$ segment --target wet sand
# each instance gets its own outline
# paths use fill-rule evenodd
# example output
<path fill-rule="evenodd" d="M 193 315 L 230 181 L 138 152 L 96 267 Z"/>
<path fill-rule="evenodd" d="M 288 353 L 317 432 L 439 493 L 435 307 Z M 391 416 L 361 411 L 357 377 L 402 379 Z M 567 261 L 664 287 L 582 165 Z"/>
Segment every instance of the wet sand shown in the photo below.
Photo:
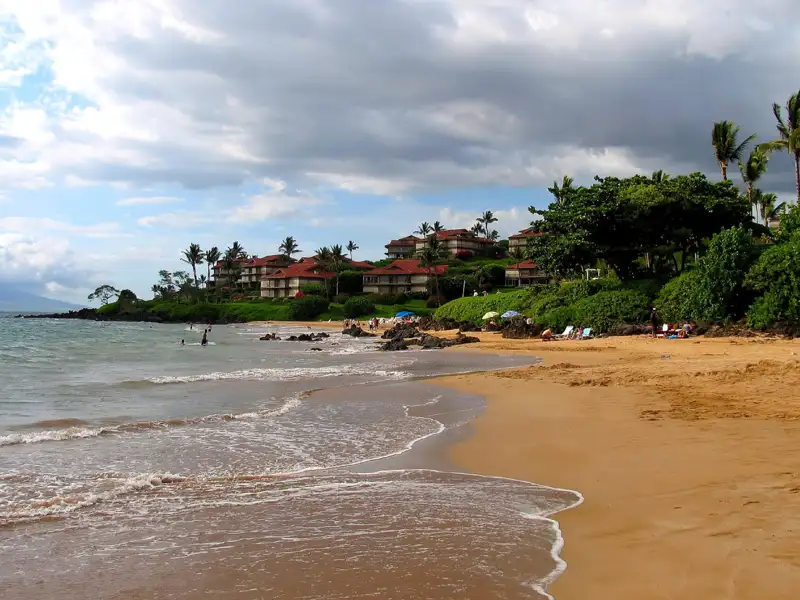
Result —
<path fill-rule="evenodd" d="M 560 600 L 609 599 L 794 599 L 800 586 L 800 407 L 800 342 L 765 339 L 706 339 L 674 340 L 630 338 L 545 343 L 537 340 L 504 340 L 495 334 L 481 334 L 484 342 L 478 346 L 446 351 L 524 353 L 543 357 L 544 365 L 503 372 L 455 376 L 437 380 L 440 385 L 487 397 L 487 410 L 473 423 L 471 435 L 451 447 L 452 462 L 476 473 L 516 478 L 581 492 L 586 499 L 583 505 L 558 515 L 566 545 L 562 555 L 569 568 L 549 591 Z"/>

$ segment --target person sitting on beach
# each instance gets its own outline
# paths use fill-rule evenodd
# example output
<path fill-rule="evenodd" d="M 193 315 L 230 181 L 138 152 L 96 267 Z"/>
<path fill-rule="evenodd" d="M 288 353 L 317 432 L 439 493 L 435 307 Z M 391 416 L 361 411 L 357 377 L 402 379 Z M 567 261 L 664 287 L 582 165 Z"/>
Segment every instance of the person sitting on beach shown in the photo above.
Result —
<path fill-rule="evenodd" d="M 545 329 L 541 335 L 542 340 L 544 341 L 548 341 L 552 339 L 552 331 L 550 328 L 546 329 Z"/>

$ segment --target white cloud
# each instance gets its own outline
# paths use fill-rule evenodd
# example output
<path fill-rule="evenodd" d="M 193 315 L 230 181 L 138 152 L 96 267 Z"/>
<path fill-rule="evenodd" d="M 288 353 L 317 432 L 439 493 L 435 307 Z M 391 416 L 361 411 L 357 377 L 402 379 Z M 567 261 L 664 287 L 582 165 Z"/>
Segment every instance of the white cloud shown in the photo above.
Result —
<path fill-rule="evenodd" d="M 795 0 L 716 0 L 610 1 L 590 5 L 582 0 L 545 4 L 519 0 L 382 0 L 379 10 L 365 9 L 362 1 L 327 4 L 311 0 L 282 3 L 266 0 L 233 3 L 216 0 L 38 1 L 0 0 L 3 34 L 0 43 L 0 85 L 24 86 L 24 75 L 46 68 L 54 80 L 36 100 L 12 103 L 0 115 L 0 181 L 4 187 L 25 187 L 96 182 L 143 186 L 167 182 L 202 188 L 256 181 L 268 175 L 301 187 L 314 180 L 352 191 L 392 195 L 415 189 L 497 184 L 541 186 L 568 173 L 579 179 L 599 173 L 714 168 L 707 133 L 712 121 L 728 117 L 765 137 L 775 133 L 769 106 L 792 93 L 783 75 L 800 68 L 800 47 L 786 14 L 793 14 Z M 254 198 L 235 218 L 274 218 L 282 209 L 268 196 Z M 772 169 L 766 181 L 791 189 L 789 164 Z"/>
<path fill-rule="evenodd" d="M 182 198 L 170 196 L 151 196 L 149 197 L 131 197 L 122 199 L 116 202 L 116 206 L 156 205 L 180 203 L 185 200 Z"/>
<path fill-rule="evenodd" d="M 215 217 L 211 215 L 198 211 L 179 211 L 155 215 L 142 217 L 137 220 L 138 224 L 145 227 L 152 227 L 161 226 L 173 228 L 190 228 L 214 222 Z"/>
<path fill-rule="evenodd" d="M 0 222 L 0 232 L 12 232 L 30 234 L 40 234 L 44 232 L 62 232 L 85 236 L 89 238 L 109 238 L 130 237 L 130 235 L 122 231 L 118 222 L 107 222 L 88 225 L 78 225 L 49 218 L 9 217 L 1 217 Z"/>
<path fill-rule="evenodd" d="M 305 191 L 287 191 L 287 185 L 285 181 L 266 179 L 262 182 L 268 190 L 263 193 L 247 197 L 245 204 L 234 208 L 233 212 L 227 217 L 228 221 L 235 223 L 266 221 L 272 219 L 285 219 L 305 215 L 311 216 L 313 208 L 326 204 L 324 200 L 314 197 Z"/>

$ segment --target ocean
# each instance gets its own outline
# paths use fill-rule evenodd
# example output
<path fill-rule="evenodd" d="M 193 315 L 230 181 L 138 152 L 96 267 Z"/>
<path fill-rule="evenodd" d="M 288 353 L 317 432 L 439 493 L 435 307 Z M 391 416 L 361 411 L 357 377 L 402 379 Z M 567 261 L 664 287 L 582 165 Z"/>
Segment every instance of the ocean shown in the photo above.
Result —
<path fill-rule="evenodd" d="M 342 599 L 347 598 L 541 598 L 564 565 L 557 556 L 561 542 L 558 526 L 547 517 L 578 502 L 579 495 L 526 482 L 461 473 L 446 460 L 446 445 L 468 434 L 469 424 L 483 409 L 483 399 L 430 386 L 425 380 L 438 375 L 527 365 L 531 358 L 442 351 L 376 352 L 374 340 L 346 338 L 336 331 L 320 343 L 258 341 L 266 331 L 283 337 L 307 331 L 297 327 L 213 326 L 207 347 L 200 346 L 202 327 L 15 318 L 0 314 L 0 596 L 3 600 L 142 598 Z"/>

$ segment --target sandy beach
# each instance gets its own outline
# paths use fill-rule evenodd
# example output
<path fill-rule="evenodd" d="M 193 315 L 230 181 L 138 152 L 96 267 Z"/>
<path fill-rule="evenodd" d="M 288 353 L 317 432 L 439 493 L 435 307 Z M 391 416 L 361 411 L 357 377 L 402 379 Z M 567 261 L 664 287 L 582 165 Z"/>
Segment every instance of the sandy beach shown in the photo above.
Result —
<path fill-rule="evenodd" d="M 452 461 L 477 473 L 505 476 L 578 491 L 586 497 L 583 505 L 558 515 L 566 545 L 562 554 L 569 568 L 549 590 L 558 600 L 613 599 L 787 599 L 796 597 L 800 581 L 800 454 L 800 393 L 800 342 L 759 338 L 667 340 L 636 337 L 581 341 L 504 340 L 495 334 L 483 334 L 481 345 L 452 351 L 528 353 L 543 357 L 543 365 L 504 372 L 456 376 L 438 380 L 438 384 L 487 396 L 488 410 L 474 423 L 472 434 L 452 448 Z"/>

